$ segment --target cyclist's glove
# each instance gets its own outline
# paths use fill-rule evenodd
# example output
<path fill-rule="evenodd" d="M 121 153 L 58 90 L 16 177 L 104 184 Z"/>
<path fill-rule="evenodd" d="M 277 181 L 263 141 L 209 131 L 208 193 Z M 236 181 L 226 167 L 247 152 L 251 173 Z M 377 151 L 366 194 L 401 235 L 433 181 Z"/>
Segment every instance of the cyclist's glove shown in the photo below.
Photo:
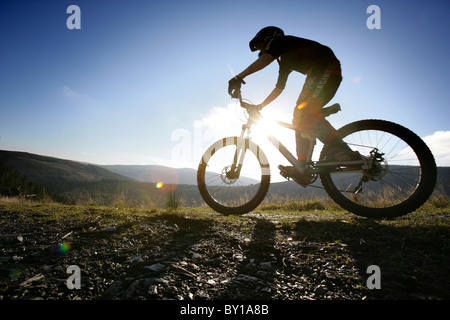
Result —
<path fill-rule="evenodd" d="M 229 80 L 228 91 L 232 98 L 238 98 L 239 96 L 241 85 L 241 84 L 245 84 L 245 83 L 242 79 L 237 76 L 236 76 Z"/>

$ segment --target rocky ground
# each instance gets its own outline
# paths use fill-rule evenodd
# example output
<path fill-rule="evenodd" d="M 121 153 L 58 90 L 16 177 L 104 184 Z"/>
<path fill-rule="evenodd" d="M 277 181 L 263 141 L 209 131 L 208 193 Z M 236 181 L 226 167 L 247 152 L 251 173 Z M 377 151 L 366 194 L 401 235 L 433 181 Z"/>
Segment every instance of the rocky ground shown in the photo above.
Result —
<path fill-rule="evenodd" d="M 322 214 L 307 214 L 287 220 L 272 214 L 251 214 L 234 219 L 216 218 L 210 214 L 195 214 L 160 212 L 123 211 L 119 209 L 75 208 L 58 206 L 26 207 L 0 206 L 0 298 L 4 300 L 187 300 L 318 300 L 425 299 L 448 299 L 450 295 L 449 279 L 450 271 L 448 227 L 433 229 L 426 234 L 423 228 L 408 231 L 365 219 L 356 219 L 345 215 L 335 218 Z M 371 274 L 366 269 L 371 265 L 379 265 L 381 272 L 381 289 L 369 289 L 366 283 Z M 76 273 L 70 272 L 69 266 L 77 266 L 80 271 L 80 288 L 69 289 L 67 283 L 77 286 Z M 433 218 L 448 221 L 448 213 Z"/>

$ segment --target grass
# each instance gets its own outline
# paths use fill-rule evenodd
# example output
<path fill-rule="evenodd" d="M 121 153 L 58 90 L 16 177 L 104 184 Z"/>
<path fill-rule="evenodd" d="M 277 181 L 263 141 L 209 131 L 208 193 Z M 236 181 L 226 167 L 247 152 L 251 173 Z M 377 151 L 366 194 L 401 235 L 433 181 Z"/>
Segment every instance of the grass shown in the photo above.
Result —
<path fill-rule="evenodd" d="M 317 197 L 311 198 L 280 198 L 273 199 L 260 205 L 258 209 L 265 212 L 270 211 L 283 211 L 287 212 L 310 211 L 338 210 L 342 209 L 331 200 L 326 198 L 321 198 Z"/>
<path fill-rule="evenodd" d="M 214 220 L 246 224 L 249 220 L 261 217 L 277 222 L 283 229 L 293 229 L 293 221 L 300 225 L 304 219 L 321 221 L 326 220 L 336 220 L 345 221 L 350 224 L 357 224 L 367 219 L 356 216 L 347 212 L 328 198 L 315 197 L 309 198 L 285 198 L 279 197 L 266 200 L 251 213 L 241 216 L 225 216 L 216 213 L 204 204 L 194 207 L 184 207 L 183 192 L 174 188 L 166 193 L 166 209 L 155 206 L 153 202 L 137 203 L 128 197 L 123 192 L 118 194 L 116 200 L 112 206 L 104 206 L 93 203 L 84 203 L 72 205 L 68 205 L 57 203 L 48 198 L 37 200 L 30 198 L 0 196 L 0 208 L 5 207 L 25 213 L 29 212 L 33 215 L 37 215 L 45 219 L 58 219 L 60 215 L 70 214 L 74 219 L 77 215 L 81 219 L 95 215 L 103 218 L 124 219 L 132 216 L 136 217 L 144 215 L 169 214 L 182 216 L 190 218 Z M 445 228 L 449 227 L 450 198 L 440 187 L 436 190 L 423 206 L 411 214 L 391 220 L 379 220 L 378 223 L 382 224 L 402 227 L 406 225 L 423 225 Z"/>
<path fill-rule="evenodd" d="M 54 202 L 49 199 L 37 201 L 30 199 L 0 196 L 0 206 L 26 213 L 30 212 L 43 218 L 50 219 L 57 219 L 63 213 L 81 217 L 93 215 L 99 215 L 103 217 L 124 218 L 128 216 L 163 214 L 179 215 L 191 218 L 204 219 L 211 219 L 219 221 L 238 222 L 247 222 L 251 219 L 257 219 L 260 215 L 278 223 L 284 228 L 292 230 L 292 220 L 301 221 L 305 219 L 312 220 L 344 220 L 352 224 L 367 220 L 349 213 L 327 198 L 299 198 L 295 199 L 279 197 L 275 199 L 267 200 L 251 213 L 241 216 L 226 216 L 218 214 L 205 205 L 194 207 L 183 207 L 182 192 L 172 189 L 167 195 L 166 208 L 158 208 L 149 202 L 147 206 L 129 201 L 123 194 L 119 194 L 116 203 L 112 206 L 101 206 L 93 203 L 74 205 L 67 205 Z M 428 225 L 450 227 L 448 220 L 450 204 L 449 196 L 438 189 L 423 206 L 411 214 L 391 220 L 381 220 L 377 223 L 396 226 L 413 225 Z"/>
<path fill-rule="evenodd" d="M 182 199 L 182 191 L 179 191 L 181 190 L 176 188 L 172 188 L 168 191 L 166 199 L 166 207 L 170 210 L 175 210 L 181 207 Z"/>

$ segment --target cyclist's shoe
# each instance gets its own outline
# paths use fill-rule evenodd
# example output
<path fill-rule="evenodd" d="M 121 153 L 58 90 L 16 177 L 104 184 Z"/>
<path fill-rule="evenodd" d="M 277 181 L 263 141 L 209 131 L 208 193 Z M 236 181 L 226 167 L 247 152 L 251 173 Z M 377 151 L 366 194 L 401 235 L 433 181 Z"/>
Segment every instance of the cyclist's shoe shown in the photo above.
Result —
<path fill-rule="evenodd" d="M 336 146 L 330 147 L 329 148 L 325 157 L 318 163 L 323 164 L 335 162 L 362 161 L 361 154 L 357 151 L 353 151 L 346 143 L 342 143 L 342 144 Z"/>
<path fill-rule="evenodd" d="M 289 180 L 290 179 L 294 180 L 294 181 L 304 187 L 307 187 L 312 181 L 313 183 L 313 177 L 314 176 L 309 173 L 303 173 L 303 174 L 299 172 L 292 166 L 285 166 L 279 165 L 278 167 L 280 170 L 280 174 L 284 177 Z"/>

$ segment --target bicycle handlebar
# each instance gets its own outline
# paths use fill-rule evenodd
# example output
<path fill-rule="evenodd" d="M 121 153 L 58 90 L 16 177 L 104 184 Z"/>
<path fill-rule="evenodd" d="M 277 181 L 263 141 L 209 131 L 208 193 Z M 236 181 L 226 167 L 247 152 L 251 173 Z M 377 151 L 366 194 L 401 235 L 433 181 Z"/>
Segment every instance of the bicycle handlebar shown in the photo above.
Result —
<path fill-rule="evenodd" d="M 236 91 L 235 91 L 233 96 L 231 97 L 238 99 L 240 106 L 246 110 L 250 117 L 254 117 L 254 118 L 258 119 L 261 117 L 261 113 L 260 115 L 261 108 L 254 107 L 254 105 L 252 104 L 247 103 L 244 101 L 243 100 L 242 95 L 240 90 Z"/>
<path fill-rule="evenodd" d="M 241 92 L 240 90 L 234 93 L 237 96 L 233 97 L 238 99 L 241 107 L 247 110 L 247 112 L 251 112 L 249 111 L 255 112 L 259 115 L 262 108 L 253 107 L 249 107 L 251 106 L 245 102 L 244 102 L 242 98 Z M 341 107 L 340 107 L 339 103 L 336 103 L 332 105 L 327 107 L 323 107 L 322 109 L 322 113 L 324 117 L 327 117 L 340 111 L 341 111 Z M 250 105 L 252 106 L 254 106 L 255 105 Z"/>

